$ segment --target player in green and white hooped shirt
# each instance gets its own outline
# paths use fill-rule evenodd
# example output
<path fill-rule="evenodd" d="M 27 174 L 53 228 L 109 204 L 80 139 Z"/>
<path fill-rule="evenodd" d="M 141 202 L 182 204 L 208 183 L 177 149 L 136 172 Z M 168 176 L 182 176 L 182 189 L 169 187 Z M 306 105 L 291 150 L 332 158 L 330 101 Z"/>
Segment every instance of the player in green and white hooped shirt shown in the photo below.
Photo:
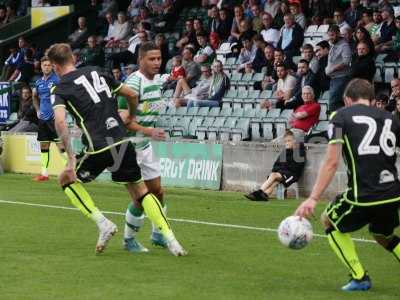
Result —
<path fill-rule="evenodd" d="M 159 71 L 161 63 L 161 51 L 152 43 L 144 43 L 139 50 L 139 70 L 130 75 L 125 82 L 126 84 L 137 92 L 139 96 L 139 104 L 136 113 L 136 119 L 132 122 L 126 125 L 127 129 L 134 135 L 138 137 L 149 137 L 149 139 L 135 145 L 138 163 L 141 168 L 143 178 L 150 192 L 156 195 L 163 206 L 164 215 L 166 212 L 166 208 L 161 182 L 160 164 L 153 152 L 150 139 L 157 140 L 165 140 L 165 134 L 163 130 L 155 127 L 156 120 L 162 107 L 167 104 L 161 98 L 161 94 L 160 83 L 154 77 Z M 130 204 L 126 212 L 126 221 L 124 233 L 124 245 L 127 250 L 131 252 L 148 252 L 135 238 L 137 233 L 144 223 L 143 209 Z M 167 247 L 167 243 L 158 229 L 153 225 L 151 239 L 152 243 L 159 246 Z M 119 99 L 119 108 L 122 119 L 127 113 L 127 107 L 124 99 Z"/>

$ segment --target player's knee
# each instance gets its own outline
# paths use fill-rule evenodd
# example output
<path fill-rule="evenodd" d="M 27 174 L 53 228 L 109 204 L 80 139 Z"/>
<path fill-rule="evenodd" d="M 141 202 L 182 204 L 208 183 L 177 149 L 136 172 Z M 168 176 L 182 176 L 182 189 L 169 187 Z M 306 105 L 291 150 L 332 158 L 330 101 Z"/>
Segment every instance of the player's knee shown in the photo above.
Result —
<path fill-rule="evenodd" d="M 333 228 L 333 226 L 331 222 L 326 214 L 327 213 L 322 213 L 320 219 L 321 224 L 324 226 L 325 230 L 327 230 L 331 228 Z"/>
<path fill-rule="evenodd" d="M 376 242 L 382 246 L 384 248 L 389 251 L 391 251 L 400 243 L 400 239 L 399 237 L 394 235 L 387 237 L 386 236 L 372 233 L 373 236 Z"/>
<path fill-rule="evenodd" d="M 157 190 L 153 191 L 153 193 L 157 198 L 160 202 L 163 202 L 164 191 L 162 187 L 159 187 Z"/>

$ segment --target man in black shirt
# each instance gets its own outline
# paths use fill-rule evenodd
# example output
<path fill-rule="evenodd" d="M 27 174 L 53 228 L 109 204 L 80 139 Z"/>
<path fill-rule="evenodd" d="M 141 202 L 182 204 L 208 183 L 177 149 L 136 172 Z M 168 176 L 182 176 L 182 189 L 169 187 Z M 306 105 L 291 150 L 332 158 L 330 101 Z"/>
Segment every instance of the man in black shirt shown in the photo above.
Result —
<path fill-rule="evenodd" d="M 369 224 L 369 230 L 377 242 L 394 255 L 400 263 L 400 238 L 394 234 L 394 230 L 399 224 L 398 210 L 400 206 L 400 184 L 396 167 L 396 148 L 399 144 L 400 126 L 399 120 L 386 111 L 377 109 L 371 102 L 375 99 L 373 86 L 366 79 L 353 79 L 348 85 L 344 93 L 345 108 L 338 110 L 331 118 L 328 131 L 329 141 L 326 158 L 322 163 L 317 179 L 310 196 L 299 207 L 295 213 L 301 217 L 312 217 L 316 205 L 335 174 L 342 152 L 347 165 L 348 183 L 348 188 L 327 206 L 322 218 L 331 247 L 341 260 L 348 268 L 352 277 L 348 284 L 341 288 L 345 291 L 368 290 L 371 286 L 370 279 L 359 260 L 350 234 Z"/>
<path fill-rule="evenodd" d="M 138 101 L 137 95 L 133 90 L 103 73 L 96 67 L 75 68 L 72 51 L 68 44 L 54 44 L 47 52 L 48 56 L 60 78 L 60 82 L 52 91 L 51 101 L 54 109 L 55 117 L 55 127 L 68 155 L 68 161 L 65 170 L 59 175 L 59 181 L 64 191 L 74 205 L 85 215 L 95 221 L 99 229 L 99 237 L 96 247 L 96 253 L 102 253 L 108 242 L 117 231 L 116 225 L 106 218 L 95 205 L 93 201 L 80 182 L 84 183 L 92 181 L 106 168 L 110 170 L 113 181 L 125 184 L 135 206 L 142 207 L 150 220 L 157 226 L 167 242 L 168 248 L 173 255 L 180 256 L 187 254 L 177 241 L 164 215 L 158 200 L 154 195 L 149 192 L 141 177 L 141 171 L 137 163 L 135 150 L 127 136 L 125 126 L 118 113 L 117 103 L 114 94 L 118 94 L 128 99 L 129 111 L 129 116 L 126 121 L 128 123 L 132 121 Z M 66 119 L 66 110 L 74 116 L 84 135 L 83 140 L 86 150 L 77 167 L 75 155 L 72 149 Z"/>
<path fill-rule="evenodd" d="M 305 164 L 305 153 L 304 144 L 300 143 L 296 143 L 293 132 L 289 130 L 284 134 L 285 146 L 285 150 L 282 151 L 273 166 L 271 173 L 260 189 L 246 195 L 245 197 L 253 201 L 268 201 L 270 196 L 277 185 L 281 183 L 286 187 L 288 187 L 292 184 L 298 181 L 303 172 Z"/>

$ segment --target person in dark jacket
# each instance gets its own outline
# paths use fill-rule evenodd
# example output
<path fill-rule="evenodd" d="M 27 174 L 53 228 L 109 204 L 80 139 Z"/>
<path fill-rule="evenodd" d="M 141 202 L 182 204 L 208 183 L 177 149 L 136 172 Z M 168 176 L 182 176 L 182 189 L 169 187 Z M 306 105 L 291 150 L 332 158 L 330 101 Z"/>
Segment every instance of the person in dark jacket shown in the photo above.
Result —
<path fill-rule="evenodd" d="M 290 60 L 293 56 L 300 55 L 300 49 L 303 43 L 304 37 L 304 32 L 302 28 L 296 23 L 292 14 L 288 13 L 284 15 L 284 21 L 285 23 L 281 29 L 281 36 L 278 43 L 278 48 L 283 49 L 285 56 Z"/>
<path fill-rule="evenodd" d="M 329 90 L 330 83 L 330 79 L 331 78 L 326 75 L 325 69 L 328 63 L 328 57 L 330 46 L 328 42 L 326 41 L 322 41 L 318 43 L 317 43 L 315 47 L 315 54 L 318 60 L 318 70 L 316 73 L 316 79 L 319 84 L 320 92 L 323 92 Z"/>
<path fill-rule="evenodd" d="M 265 182 L 262 184 L 261 188 L 245 195 L 245 197 L 252 201 L 268 201 L 276 186 L 281 183 L 287 188 L 292 184 L 298 181 L 303 172 L 306 160 L 304 143 L 296 143 L 293 133 L 289 130 L 287 130 L 284 136 L 285 146 L 285 150 L 282 151 L 274 164 L 270 174 Z"/>
<path fill-rule="evenodd" d="M 368 44 L 364 42 L 359 42 L 357 45 L 356 54 L 352 60 L 351 68 L 352 74 L 352 78 L 362 78 L 367 80 L 372 83 L 376 70 L 375 62 L 373 56 L 370 54 Z"/>
<path fill-rule="evenodd" d="M 38 119 L 37 114 L 32 102 L 32 93 L 31 89 L 28 85 L 24 85 L 21 90 L 20 102 L 19 106 L 18 115 L 19 122 L 13 127 L 8 131 L 13 132 L 38 132 Z"/>

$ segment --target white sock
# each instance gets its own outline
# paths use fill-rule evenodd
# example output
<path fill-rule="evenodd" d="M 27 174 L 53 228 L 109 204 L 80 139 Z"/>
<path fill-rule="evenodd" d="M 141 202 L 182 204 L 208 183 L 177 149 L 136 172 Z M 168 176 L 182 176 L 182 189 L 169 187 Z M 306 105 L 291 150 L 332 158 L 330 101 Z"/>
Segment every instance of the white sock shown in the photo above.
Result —
<path fill-rule="evenodd" d="M 158 230 L 157 226 L 153 223 L 152 224 L 152 232 L 155 233 L 161 234 L 162 233 Z M 167 205 L 165 204 L 162 208 L 163 211 L 165 216 L 167 216 Z"/>
<path fill-rule="evenodd" d="M 99 229 L 103 226 L 108 219 L 98 210 L 96 210 L 91 212 L 90 218 L 95 222 Z"/>
<path fill-rule="evenodd" d="M 126 239 L 135 237 L 137 233 L 143 225 L 144 223 L 144 214 L 138 217 L 133 215 L 130 211 L 131 210 L 127 209 L 125 219 L 126 221 L 124 229 L 124 238 Z"/>
<path fill-rule="evenodd" d="M 42 167 L 41 175 L 44 176 L 48 177 L 48 172 L 47 168 L 44 168 Z"/>

